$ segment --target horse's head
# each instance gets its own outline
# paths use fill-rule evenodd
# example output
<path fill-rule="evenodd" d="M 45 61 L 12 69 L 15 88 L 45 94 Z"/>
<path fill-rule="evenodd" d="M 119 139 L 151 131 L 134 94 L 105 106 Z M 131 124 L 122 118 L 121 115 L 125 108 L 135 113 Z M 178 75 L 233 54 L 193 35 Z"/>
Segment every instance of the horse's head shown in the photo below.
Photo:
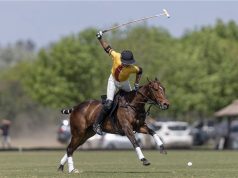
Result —
<path fill-rule="evenodd" d="M 149 83 L 145 85 L 148 91 L 147 93 L 148 97 L 153 103 L 158 104 L 161 108 L 162 109 L 164 110 L 169 108 L 169 102 L 166 97 L 165 94 L 165 89 L 157 78 L 153 81 L 150 81 L 149 79 Z"/>

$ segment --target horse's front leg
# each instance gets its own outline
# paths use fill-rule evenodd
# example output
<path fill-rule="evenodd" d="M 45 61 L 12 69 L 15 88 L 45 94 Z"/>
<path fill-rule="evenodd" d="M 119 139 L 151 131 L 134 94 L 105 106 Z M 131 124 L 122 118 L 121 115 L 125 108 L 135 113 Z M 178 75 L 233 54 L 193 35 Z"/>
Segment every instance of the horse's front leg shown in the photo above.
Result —
<path fill-rule="evenodd" d="M 142 152 L 138 142 L 137 141 L 133 132 L 133 130 L 129 122 L 128 121 L 124 121 L 122 125 L 122 130 L 123 130 L 125 134 L 128 138 L 132 144 L 136 152 L 139 159 L 139 160 L 143 162 L 143 165 L 147 166 L 150 165 L 149 161 L 145 158 Z"/>
<path fill-rule="evenodd" d="M 138 131 L 139 133 L 150 134 L 154 139 L 156 143 L 159 147 L 160 149 L 160 153 L 165 154 L 167 154 L 167 151 L 166 151 L 163 143 L 159 136 L 157 135 L 155 131 L 151 129 L 145 124 L 144 125 L 140 127 Z"/>

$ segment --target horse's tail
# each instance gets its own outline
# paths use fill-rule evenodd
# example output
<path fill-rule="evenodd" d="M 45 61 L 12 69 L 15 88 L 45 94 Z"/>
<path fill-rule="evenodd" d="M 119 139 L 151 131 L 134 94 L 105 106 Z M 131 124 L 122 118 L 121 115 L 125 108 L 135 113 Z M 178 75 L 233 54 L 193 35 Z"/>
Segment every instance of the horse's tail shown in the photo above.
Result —
<path fill-rule="evenodd" d="M 69 109 L 62 109 L 61 112 L 63 114 L 69 114 L 75 109 L 73 108 Z"/>

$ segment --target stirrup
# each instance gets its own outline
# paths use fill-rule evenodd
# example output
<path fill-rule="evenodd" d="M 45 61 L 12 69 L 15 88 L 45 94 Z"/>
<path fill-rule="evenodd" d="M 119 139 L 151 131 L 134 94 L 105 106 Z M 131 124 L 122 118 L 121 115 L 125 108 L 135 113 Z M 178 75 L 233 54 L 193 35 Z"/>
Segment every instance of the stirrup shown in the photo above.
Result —
<path fill-rule="evenodd" d="M 93 130 L 99 135 L 103 135 L 103 134 L 100 124 L 93 126 Z"/>

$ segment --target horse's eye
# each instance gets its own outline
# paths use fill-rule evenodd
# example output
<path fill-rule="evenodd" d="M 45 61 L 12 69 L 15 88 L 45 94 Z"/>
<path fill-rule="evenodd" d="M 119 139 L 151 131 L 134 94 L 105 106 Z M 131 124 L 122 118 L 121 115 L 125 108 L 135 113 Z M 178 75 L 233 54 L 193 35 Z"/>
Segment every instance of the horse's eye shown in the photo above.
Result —
<path fill-rule="evenodd" d="M 164 88 L 160 86 L 159 88 L 163 91 L 164 91 Z"/>

